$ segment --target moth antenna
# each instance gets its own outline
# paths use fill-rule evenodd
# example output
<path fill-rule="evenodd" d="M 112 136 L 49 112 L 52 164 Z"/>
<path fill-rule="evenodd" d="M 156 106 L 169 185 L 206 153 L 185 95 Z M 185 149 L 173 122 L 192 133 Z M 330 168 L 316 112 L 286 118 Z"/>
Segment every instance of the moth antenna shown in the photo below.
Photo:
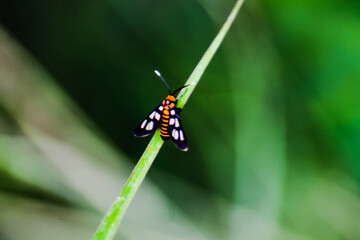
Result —
<path fill-rule="evenodd" d="M 160 72 L 157 70 L 154 71 L 157 76 L 160 77 L 160 78 L 167 88 L 170 94 L 172 94 L 172 93 L 169 86 L 162 76 Z"/>
<path fill-rule="evenodd" d="M 186 87 L 192 84 L 188 84 L 179 88 L 173 92 L 174 95 L 181 90 Z"/>

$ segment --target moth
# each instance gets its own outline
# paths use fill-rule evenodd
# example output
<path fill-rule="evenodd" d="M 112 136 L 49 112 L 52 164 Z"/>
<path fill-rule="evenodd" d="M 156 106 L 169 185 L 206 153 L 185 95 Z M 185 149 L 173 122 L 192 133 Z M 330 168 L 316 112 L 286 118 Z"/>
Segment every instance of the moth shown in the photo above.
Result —
<path fill-rule="evenodd" d="M 162 76 L 159 71 L 155 70 L 156 75 L 159 76 L 169 91 L 169 95 L 152 111 L 145 118 L 135 129 L 134 134 L 137 137 L 143 137 L 147 136 L 154 131 L 160 128 L 160 135 L 163 141 L 167 141 L 170 137 L 176 147 L 183 151 L 188 151 L 188 142 L 180 118 L 180 113 L 182 109 L 177 107 L 177 99 L 175 98 L 175 94 L 189 85 L 182 86 L 173 92 L 171 92 L 170 88 Z"/>

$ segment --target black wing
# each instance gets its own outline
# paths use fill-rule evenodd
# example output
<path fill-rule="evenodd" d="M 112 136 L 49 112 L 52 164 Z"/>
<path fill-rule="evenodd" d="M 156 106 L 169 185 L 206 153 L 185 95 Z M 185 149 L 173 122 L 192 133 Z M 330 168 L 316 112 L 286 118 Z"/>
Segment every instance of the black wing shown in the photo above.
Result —
<path fill-rule="evenodd" d="M 139 125 L 135 128 L 134 135 L 137 137 L 144 137 L 148 135 L 152 132 L 159 128 L 161 121 L 160 123 L 161 117 L 161 112 L 159 109 L 160 106 L 162 106 L 161 104 L 155 108 Z"/>
<path fill-rule="evenodd" d="M 180 116 L 177 112 L 175 115 L 170 116 L 169 123 L 169 134 L 173 142 L 176 147 L 183 151 L 187 151 L 188 149 L 188 145 L 187 138 L 184 131 L 183 127 L 180 120 Z"/>

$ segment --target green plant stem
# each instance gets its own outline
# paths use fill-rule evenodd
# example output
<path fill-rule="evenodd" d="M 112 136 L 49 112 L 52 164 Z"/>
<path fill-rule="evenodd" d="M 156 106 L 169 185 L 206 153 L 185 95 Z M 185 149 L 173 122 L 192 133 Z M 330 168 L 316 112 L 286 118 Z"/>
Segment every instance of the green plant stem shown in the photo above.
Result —
<path fill-rule="evenodd" d="M 112 208 L 110 209 L 105 217 L 101 223 L 93 239 L 96 240 L 105 240 L 112 239 L 125 212 L 130 203 L 148 171 L 163 144 L 164 143 L 160 137 L 159 131 L 156 131 L 155 135 L 151 140 L 143 154 L 135 167 L 126 184 L 122 191 L 113 204 Z"/>
<path fill-rule="evenodd" d="M 213 41 L 201 59 L 188 79 L 184 85 L 191 85 L 180 92 L 178 96 L 182 97 L 178 100 L 177 107 L 181 108 L 185 105 L 199 81 L 202 75 L 219 47 L 231 26 L 241 7 L 244 1 L 245 0 L 238 0 L 234 6 L 226 21 Z"/>
<path fill-rule="evenodd" d="M 92 240 L 111 240 L 115 234 L 122 218 L 126 210 L 145 177 L 150 167 L 157 155 L 163 143 L 158 129 L 154 135 L 128 180 L 124 188 L 113 204 L 111 208 L 106 214 Z M 182 108 L 186 103 L 208 65 L 222 42 L 244 1 L 245 0 L 238 0 L 231 12 L 226 21 L 213 41 L 186 82 L 190 86 L 181 91 L 178 96 L 182 96 L 178 100 L 177 107 Z"/>

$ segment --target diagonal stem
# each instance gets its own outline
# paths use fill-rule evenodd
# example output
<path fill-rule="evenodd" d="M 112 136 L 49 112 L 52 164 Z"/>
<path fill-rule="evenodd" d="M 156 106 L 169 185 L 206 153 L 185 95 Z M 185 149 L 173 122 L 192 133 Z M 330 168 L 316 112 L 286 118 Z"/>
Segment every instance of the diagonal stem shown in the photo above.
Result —
<path fill-rule="evenodd" d="M 163 143 L 158 130 L 154 135 L 133 171 L 120 195 L 118 196 L 102 221 L 98 229 L 93 238 L 93 240 L 111 240 L 115 234 L 123 217 L 125 212 L 145 177 L 150 167 L 155 159 L 163 144 Z M 188 100 L 204 72 L 226 35 L 244 1 L 245 0 L 238 0 L 232 10 L 226 21 L 213 41 L 190 76 L 185 85 L 189 84 L 190 86 L 180 92 L 178 96 L 181 96 L 176 107 L 182 108 Z"/>

